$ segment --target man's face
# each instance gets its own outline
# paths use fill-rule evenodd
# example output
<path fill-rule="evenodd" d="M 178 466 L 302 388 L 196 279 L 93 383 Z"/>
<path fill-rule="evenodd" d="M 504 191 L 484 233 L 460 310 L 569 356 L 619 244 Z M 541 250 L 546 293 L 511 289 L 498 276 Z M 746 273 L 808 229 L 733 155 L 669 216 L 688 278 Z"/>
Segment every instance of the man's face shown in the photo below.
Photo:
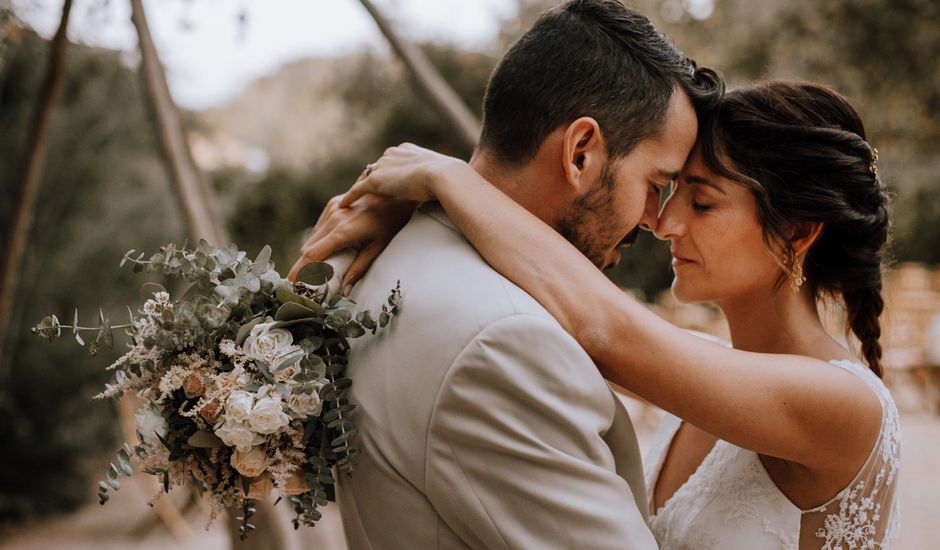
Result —
<path fill-rule="evenodd" d="M 556 222 L 556 229 L 602 270 L 617 265 L 620 259 L 619 249 L 632 244 L 640 227 L 655 231 L 662 190 L 677 178 L 695 142 L 697 131 L 697 118 L 691 102 L 685 94 L 676 92 L 673 96 L 659 135 L 639 142 L 630 153 L 607 164 L 596 182 L 586 193 L 578 197 Z"/>

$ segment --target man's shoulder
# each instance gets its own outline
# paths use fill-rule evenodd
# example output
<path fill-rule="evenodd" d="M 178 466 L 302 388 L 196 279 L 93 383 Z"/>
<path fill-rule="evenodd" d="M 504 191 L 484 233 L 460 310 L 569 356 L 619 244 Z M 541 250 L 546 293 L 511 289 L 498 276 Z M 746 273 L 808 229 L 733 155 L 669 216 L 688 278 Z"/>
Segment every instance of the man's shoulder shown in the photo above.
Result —
<path fill-rule="evenodd" d="M 427 315 L 444 315 L 448 317 L 472 319 L 481 328 L 487 324 L 512 315 L 522 315 L 555 321 L 545 308 L 525 291 L 490 267 L 487 263 L 453 224 L 439 206 L 424 205 L 393 241 L 374 266 L 376 276 L 368 276 L 363 286 L 384 288 L 391 282 L 401 282 L 403 298 L 414 309 L 420 308 Z"/>

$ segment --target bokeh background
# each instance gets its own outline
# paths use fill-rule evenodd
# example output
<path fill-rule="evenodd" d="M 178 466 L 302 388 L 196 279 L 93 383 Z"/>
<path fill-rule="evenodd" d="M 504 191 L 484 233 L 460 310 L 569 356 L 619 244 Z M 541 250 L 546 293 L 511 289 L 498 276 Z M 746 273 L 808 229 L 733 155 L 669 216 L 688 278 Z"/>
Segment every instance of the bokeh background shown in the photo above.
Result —
<path fill-rule="evenodd" d="M 50 312 L 69 319 L 74 308 L 91 322 L 100 305 L 107 316 L 121 318 L 126 305 L 136 306 L 139 278 L 117 265 L 126 249 L 151 251 L 168 242 L 182 243 L 188 236 L 154 126 L 128 1 L 76 0 L 72 9 L 62 87 L 53 109 L 40 173 L 35 213 L 20 266 L 11 321 L 5 332 L 0 372 L 0 548 L 228 547 L 224 518 L 205 531 L 206 514 L 186 495 L 175 496 L 176 520 L 157 519 L 146 505 L 156 488 L 134 483 L 102 509 L 94 501 L 94 486 L 121 434 L 116 404 L 90 400 L 109 378 L 104 369 L 123 344 L 94 357 L 68 339 L 49 344 L 29 334 L 29 327 Z M 364 167 L 388 146 L 408 141 L 468 159 L 472 149 L 419 88 L 361 3 L 354 0 L 304 1 L 147 0 L 143 4 L 195 162 L 209 188 L 211 208 L 233 242 L 252 253 L 271 243 L 277 268 L 285 272 L 295 258 L 304 234 L 329 198 L 347 188 Z M 940 477 L 934 465 L 940 446 L 940 53 L 940 4 L 933 0 L 633 0 L 629 3 L 651 18 L 691 58 L 718 69 L 732 85 L 773 77 L 806 79 L 829 84 L 850 98 L 863 116 L 871 141 L 880 150 L 880 171 L 894 194 L 893 266 L 887 277 L 884 340 L 888 381 L 901 409 L 905 435 L 901 548 L 930 548 L 930 528 L 940 515 Z M 487 75 L 501 55 L 552 0 L 373 0 L 399 33 L 422 51 L 468 109 L 478 117 Z M 0 0 L 0 243 L 8 243 L 35 119 L 63 1 Z M 669 297 L 669 250 L 646 234 L 610 276 L 675 323 L 723 336 L 726 330 L 717 311 L 707 306 L 681 306 Z M 645 442 L 660 413 L 648 406 L 630 401 Z M 291 548 L 315 542 L 282 532 L 256 545 Z M 331 513 L 316 541 L 323 547 L 343 547 Z"/>

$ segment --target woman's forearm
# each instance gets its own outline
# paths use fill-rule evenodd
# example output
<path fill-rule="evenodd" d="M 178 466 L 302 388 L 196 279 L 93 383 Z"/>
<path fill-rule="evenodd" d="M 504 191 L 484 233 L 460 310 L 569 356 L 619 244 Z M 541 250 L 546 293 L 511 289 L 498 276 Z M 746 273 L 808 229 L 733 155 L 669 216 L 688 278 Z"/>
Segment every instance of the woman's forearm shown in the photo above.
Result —
<path fill-rule="evenodd" d="M 608 280 L 586 257 L 548 226 L 470 169 L 441 178 L 430 188 L 456 224 L 492 267 L 518 284 L 542 304 L 583 347 L 606 378 L 666 410 L 723 439 L 760 452 L 801 462 L 817 453 L 820 432 L 833 442 L 839 437 L 826 431 L 827 423 L 850 408 L 820 405 L 819 394 L 824 393 L 833 402 L 848 403 L 854 394 L 848 390 L 841 373 L 819 368 L 819 360 L 802 357 L 759 354 L 729 349 L 694 336 L 666 322 Z M 767 426 L 766 418 L 775 418 L 773 426 Z"/>

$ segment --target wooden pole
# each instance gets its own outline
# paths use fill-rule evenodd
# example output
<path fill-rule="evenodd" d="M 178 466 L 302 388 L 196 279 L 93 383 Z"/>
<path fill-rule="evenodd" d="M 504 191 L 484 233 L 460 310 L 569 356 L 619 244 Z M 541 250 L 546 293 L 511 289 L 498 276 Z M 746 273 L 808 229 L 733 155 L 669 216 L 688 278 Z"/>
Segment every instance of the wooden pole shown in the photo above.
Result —
<path fill-rule="evenodd" d="M 142 67 L 146 92 L 151 106 L 160 144 L 171 173 L 171 178 L 184 218 L 190 240 L 194 245 L 201 237 L 213 244 L 223 246 L 229 244 L 223 227 L 216 222 L 210 204 L 209 193 L 201 175 L 193 160 L 179 110 L 174 103 L 167 84 L 164 71 L 151 36 L 141 0 L 131 0 L 132 19 L 137 31 L 142 59 Z"/>
<path fill-rule="evenodd" d="M 475 147 L 480 133 L 480 124 L 475 116 L 443 78 L 419 48 L 398 35 L 391 23 L 370 0 L 360 0 L 392 47 L 401 59 L 419 87 L 430 99 L 441 114 L 451 122 L 465 143 L 471 148 Z"/>
<path fill-rule="evenodd" d="M 0 373 L 6 373 L 10 363 L 9 352 L 4 349 L 10 331 L 14 300 L 19 284 L 19 275 L 34 216 L 47 138 L 53 112 L 64 80 L 66 54 L 68 45 L 67 30 L 73 0 L 64 0 L 59 27 L 52 41 L 49 61 L 43 87 L 28 138 L 26 156 L 22 171 L 21 184 L 8 239 L 4 247 L 6 252 L 3 256 L 2 277 L 0 284 L 0 366 Z"/>

